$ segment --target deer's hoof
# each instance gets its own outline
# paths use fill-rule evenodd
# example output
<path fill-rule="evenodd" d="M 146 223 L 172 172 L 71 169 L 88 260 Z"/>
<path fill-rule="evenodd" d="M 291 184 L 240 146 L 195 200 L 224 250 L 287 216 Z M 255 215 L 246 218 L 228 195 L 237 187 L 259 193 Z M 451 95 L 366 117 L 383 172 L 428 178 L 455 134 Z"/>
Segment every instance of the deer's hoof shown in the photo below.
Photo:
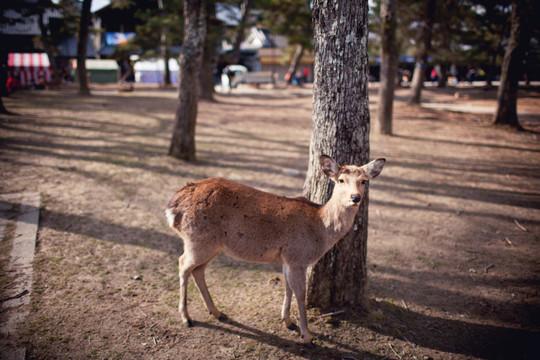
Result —
<path fill-rule="evenodd" d="M 194 327 L 194 325 L 191 319 L 189 320 L 184 323 L 187 329 L 188 328 Z"/>
<path fill-rule="evenodd" d="M 314 349 L 315 347 L 315 346 L 311 340 L 310 342 L 302 344 L 307 348 L 310 349 Z"/>
<path fill-rule="evenodd" d="M 228 316 L 223 313 L 222 312 L 218 318 L 219 321 L 223 322 L 228 320 Z"/>

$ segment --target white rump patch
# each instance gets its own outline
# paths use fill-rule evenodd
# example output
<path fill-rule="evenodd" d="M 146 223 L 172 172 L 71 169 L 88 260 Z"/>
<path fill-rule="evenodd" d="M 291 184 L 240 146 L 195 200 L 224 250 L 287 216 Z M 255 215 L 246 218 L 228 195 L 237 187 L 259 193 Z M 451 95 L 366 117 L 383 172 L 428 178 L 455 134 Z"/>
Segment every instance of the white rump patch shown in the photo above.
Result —
<path fill-rule="evenodd" d="M 171 228 L 173 227 L 175 218 L 175 214 L 173 214 L 172 209 L 173 208 L 169 208 L 165 210 L 165 213 L 167 220 L 168 223 Z"/>

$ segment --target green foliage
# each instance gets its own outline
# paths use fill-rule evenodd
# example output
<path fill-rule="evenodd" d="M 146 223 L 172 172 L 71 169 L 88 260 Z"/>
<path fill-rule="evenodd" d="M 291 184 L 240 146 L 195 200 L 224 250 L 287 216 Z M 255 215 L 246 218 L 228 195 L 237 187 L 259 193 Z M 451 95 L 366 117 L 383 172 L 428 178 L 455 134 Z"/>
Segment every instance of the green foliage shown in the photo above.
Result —
<path fill-rule="evenodd" d="M 312 13 L 309 5 L 309 1 L 303 0 L 261 0 L 259 3 L 261 9 L 266 10 L 263 15 L 263 24 L 276 33 L 287 36 L 290 45 L 301 45 L 308 50 L 313 48 L 312 40 L 313 36 L 312 17 Z"/>
<path fill-rule="evenodd" d="M 432 36 L 432 44 L 430 54 L 435 59 L 433 63 L 453 63 L 457 65 L 488 63 L 497 54 L 502 55 L 509 34 L 510 14 L 510 0 L 438 0 L 435 15 L 435 19 Z M 418 46 L 420 30 L 424 14 L 425 1 L 409 0 L 398 0 L 397 5 L 398 22 L 397 39 L 400 55 L 414 55 Z M 369 14 L 370 20 L 370 31 L 378 34 L 380 27 L 380 0 L 374 0 Z M 378 55 L 378 43 L 373 41 L 370 45 L 369 52 L 371 57 Z"/>
<path fill-rule="evenodd" d="M 463 1 L 461 6 L 467 6 L 469 10 L 463 17 L 463 21 L 464 29 L 461 33 L 461 42 L 469 47 L 465 53 L 467 60 L 473 63 L 488 63 L 492 56 L 503 55 L 505 46 L 510 32 L 510 19 L 511 9 L 509 0 L 474 0 L 470 1 Z"/>
<path fill-rule="evenodd" d="M 80 17 L 79 9 L 76 2 L 68 0 L 62 0 L 57 3 L 55 3 L 50 0 L 39 0 L 31 6 L 22 2 L 10 1 L 4 6 L 14 9 L 18 12 L 25 18 L 36 16 L 41 24 L 41 35 L 37 36 L 36 42 L 49 45 L 49 49 L 45 49 L 45 45 L 42 45 L 47 52 L 52 51 L 52 55 L 56 55 L 58 51 L 58 46 L 60 42 L 76 34 L 77 33 Z M 43 15 L 47 14 L 47 10 L 54 10 L 60 13 L 60 17 L 49 17 L 45 20 Z"/>
<path fill-rule="evenodd" d="M 184 21 L 182 12 L 183 10 L 183 0 L 163 0 L 163 9 L 155 9 L 141 10 L 136 12 L 136 17 L 142 20 L 143 24 L 136 27 L 137 36 L 132 44 L 143 51 L 143 57 L 154 57 L 159 54 L 161 46 L 168 46 L 181 44 L 183 37 Z"/>

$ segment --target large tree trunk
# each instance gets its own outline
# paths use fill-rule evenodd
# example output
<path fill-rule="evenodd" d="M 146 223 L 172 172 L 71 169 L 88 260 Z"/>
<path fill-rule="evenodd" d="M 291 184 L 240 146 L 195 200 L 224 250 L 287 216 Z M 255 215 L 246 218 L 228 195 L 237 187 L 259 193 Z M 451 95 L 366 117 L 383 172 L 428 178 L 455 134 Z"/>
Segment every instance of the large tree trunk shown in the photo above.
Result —
<path fill-rule="evenodd" d="M 381 58 L 380 79 L 380 86 L 378 96 L 378 109 L 377 116 L 379 133 L 388 135 L 392 135 L 392 120 L 394 92 L 396 81 L 398 58 L 396 39 L 396 29 L 397 25 L 396 10 L 396 0 L 383 0 L 381 4 L 381 10 L 380 14 L 381 22 L 381 45 L 380 54 Z"/>
<path fill-rule="evenodd" d="M 179 95 L 175 118 L 175 125 L 169 151 L 169 155 L 184 160 L 191 161 L 195 161 L 195 129 L 197 113 L 198 109 L 197 105 L 199 89 L 199 76 L 202 62 L 203 48 L 206 36 L 206 18 L 205 11 L 206 1 L 188 0 L 184 0 L 184 7 L 185 25 L 182 51 L 180 57 L 179 84 Z"/>
<path fill-rule="evenodd" d="M 416 61 L 411 87 L 411 91 L 408 103 L 411 104 L 420 104 L 421 98 L 421 92 L 425 77 L 425 72 L 427 63 L 428 53 L 431 47 L 432 30 L 435 16 L 436 0 L 427 0 L 426 3 L 425 12 L 422 21 L 421 32 L 416 57 Z"/>
<path fill-rule="evenodd" d="M 84 0 L 82 7 L 80 24 L 79 31 L 79 36 L 77 48 L 77 70 L 79 82 L 79 95 L 89 96 L 90 94 L 87 78 L 86 62 L 87 52 L 88 30 L 90 22 L 90 12 L 92 0 Z"/>
<path fill-rule="evenodd" d="M 516 0 L 512 2 L 512 19 L 510 36 L 503 62 L 501 78 L 497 96 L 497 107 L 494 116 L 493 123 L 499 125 L 508 125 L 520 129 L 517 113 L 517 104 L 518 82 L 521 74 L 523 57 L 530 41 L 530 33 L 528 30 L 528 15 L 532 10 L 529 1 L 522 1 Z"/>
<path fill-rule="evenodd" d="M 313 5 L 315 73 L 313 108 L 313 123 L 308 172 L 304 186 L 304 194 L 317 203 L 324 203 L 329 199 L 331 191 L 330 181 L 321 172 L 318 159 L 321 154 L 326 154 L 334 158 L 338 163 L 360 165 L 369 161 L 369 116 L 367 42 L 368 30 L 367 26 L 368 0 L 337 0 L 329 4 L 322 0 L 314 0 Z M 308 304 L 324 308 L 353 305 L 366 306 L 366 255 L 367 233 L 367 210 L 368 194 L 360 208 L 354 226 L 348 234 L 314 266 L 308 272 L 308 282 L 307 299 Z"/>

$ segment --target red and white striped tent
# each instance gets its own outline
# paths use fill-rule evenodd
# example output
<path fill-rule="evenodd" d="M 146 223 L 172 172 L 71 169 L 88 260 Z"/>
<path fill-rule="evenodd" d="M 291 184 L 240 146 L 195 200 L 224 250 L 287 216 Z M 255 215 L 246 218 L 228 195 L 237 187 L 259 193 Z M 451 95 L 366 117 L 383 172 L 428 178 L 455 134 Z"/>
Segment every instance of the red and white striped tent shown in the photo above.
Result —
<path fill-rule="evenodd" d="M 19 79 L 22 85 L 38 84 L 42 77 L 47 83 L 51 81 L 52 75 L 52 68 L 51 70 L 49 59 L 46 53 L 9 53 L 8 58 L 8 70 L 15 78 Z"/>

